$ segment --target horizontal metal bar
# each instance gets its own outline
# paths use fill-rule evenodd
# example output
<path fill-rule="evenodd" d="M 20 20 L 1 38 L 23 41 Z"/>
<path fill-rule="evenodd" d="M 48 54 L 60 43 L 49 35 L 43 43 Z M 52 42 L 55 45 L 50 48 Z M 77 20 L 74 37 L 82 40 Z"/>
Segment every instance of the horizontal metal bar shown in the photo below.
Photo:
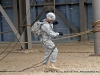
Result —
<path fill-rule="evenodd" d="M 14 32 L 14 34 L 15 34 L 17 38 L 20 38 L 20 35 L 17 30 L 8 16 L 0 4 L 0 10 L 3 16 L 11 28 Z M 16 34 L 17 34 L 18 35 L 16 35 Z"/>
<path fill-rule="evenodd" d="M 32 26 L 30 25 L 18 25 L 21 26 Z"/>
<path fill-rule="evenodd" d="M 78 32 L 75 27 L 73 27 L 63 15 L 56 9 L 55 10 L 55 11 L 58 15 L 69 27 L 76 33 Z"/>
<path fill-rule="evenodd" d="M 36 6 L 45 6 L 54 5 L 54 3 L 48 3 L 44 4 L 36 4 Z M 72 2 L 74 3 L 55 3 L 55 5 L 61 5 L 72 4 L 80 4 L 77 2 L 78 3 Z M 32 4 L 32 6 L 33 6 L 33 5 Z"/>
<path fill-rule="evenodd" d="M 33 43 L 31 42 L 13 42 L 16 43 L 23 43 L 21 44 L 26 43 L 26 44 L 29 43 Z"/>
<path fill-rule="evenodd" d="M 69 29 L 67 28 L 54 28 L 57 29 Z"/>
<path fill-rule="evenodd" d="M 14 32 L 11 30 L 8 31 L 0 32 L 0 34 L 8 33 L 9 32 Z"/>
<path fill-rule="evenodd" d="M 46 4 L 36 4 L 35 6 L 47 6 L 54 5 L 53 3 L 50 3 Z M 60 5 L 73 4 L 80 4 L 78 3 L 56 3 L 55 5 Z M 13 8 L 13 6 L 1 6 L 4 8 Z M 29 5 L 33 7 L 34 5 Z"/>
<path fill-rule="evenodd" d="M 71 5 L 79 4 L 79 2 L 74 2 L 70 3 L 55 3 L 55 5 Z M 36 6 L 47 6 L 54 5 L 53 3 L 50 3 L 46 4 L 36 4 Z M 13 8 L 13 6 L 1 6 L 4 8 Z M 92 4 L 92 2 L 85 2 L 85 4 Z M 30 5 L 33 7 L 35 5 Z"/>
<path fill-rule="evenodd" d="M 13 6 L 1 6 L 4 8 L 13 8 Z"/>
<path fill-rule="evenodd" d="M 55 5 L 75 5 L 80 3 L 78 2 L 74 2 L 70 3 L 55 3 Z M 47 6 L 54 5 L 54 3 L 49 3 L 45 4 L 37 4 L 34 6 Z M 90 2 L 84 2 L 87 4 L 93 4 Z M 30 5 L 33 6 L 35 5 Z"/>
<path fill-rule="evenodd" d="M 34 20 L 31 24 L 31 26 L 43 15 L 46 9 L 46 7 L 44 7 L 40 13 L 36 18 L 35 21 Z"/>
<path fill-rule="evenodd" d="M 92 4 L 92 2 L 84 2 L 87 4 Z"/>

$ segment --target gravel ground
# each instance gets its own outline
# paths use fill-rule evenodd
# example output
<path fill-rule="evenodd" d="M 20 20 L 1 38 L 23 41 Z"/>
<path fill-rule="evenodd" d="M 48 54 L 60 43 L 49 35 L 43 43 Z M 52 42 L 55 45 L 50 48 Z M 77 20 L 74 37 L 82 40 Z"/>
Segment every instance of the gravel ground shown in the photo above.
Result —
<path fill-rule="evenodd" d="M 33 44 L 33 49 L 31 50 L 20 50 L 20 46 L 18 44 L 16 47 L 7 57 L 0 61 L 0 75 L 100 75 L 100 57 L 98 56 L 88 56 L 94 53 L 94 47 L 93 43 L 68 43 L 64 44 L 65 43 L 61 44 L 57 44 L 57 46 L 59 50 L 58 56 L 57 58 L 57 62 L 54 64 L 62 70 L 55 72 L 57 71 L 43 71 L 43 66 L 40 66 L 41 64 L 42 63 L 38 64 L 39 67 L 34 66 L 34 65 L 42 61 L 44 53 L 44 51 L 41 44 Z M 13 47 L 12 44 L 1 56 L 0 54 L 0 59 L 6 55 Z M 0 53 L 8 46 L 6 45 L 1 45 L 0 43 Z M 21 71 L 19 70 L 23 70 L 25 71 L 19 72 L 1 72 L 4 71 Z M 24 70 L 25 69 L 28 68 L 30 69 Z M 34 67 L 30 68 L 28 67 L 31 67 L 32 66 Z"/>

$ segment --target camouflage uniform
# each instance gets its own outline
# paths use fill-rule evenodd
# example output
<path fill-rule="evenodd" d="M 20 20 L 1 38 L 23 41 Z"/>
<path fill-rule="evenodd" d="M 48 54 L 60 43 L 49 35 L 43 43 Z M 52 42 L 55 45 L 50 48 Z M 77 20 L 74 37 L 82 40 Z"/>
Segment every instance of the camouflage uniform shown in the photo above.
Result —
<path fill-rule="evenodd" d="M 51 53 L 50 62 L 55 62 L 56 61 L 56 57 L 57 57 L 58 50 L 57 47 L 55 47 L 55 44 L 51 41 L 51 37 L 56 37 L 57 36 L 60 34 L 58 32 L 55 32 L 53 31 L 53 24 L 46 22 L 46 20 L 44 20 L 45 23 L 41 26 L 41 30 L 42 30 L 42 37 L 41 37 L 41 40 L 43 42 L 43 47 L 44 47 L 45 54 L 44 54 L 44 61 L 43 61 L 43 64 L 47 64 L 48 63 L 48 59 L 49 59 L 50 53 Z M 52 50 L 54 51 L 52 52 Z M 52 52 L 52 53 L 51 52 Z"/>

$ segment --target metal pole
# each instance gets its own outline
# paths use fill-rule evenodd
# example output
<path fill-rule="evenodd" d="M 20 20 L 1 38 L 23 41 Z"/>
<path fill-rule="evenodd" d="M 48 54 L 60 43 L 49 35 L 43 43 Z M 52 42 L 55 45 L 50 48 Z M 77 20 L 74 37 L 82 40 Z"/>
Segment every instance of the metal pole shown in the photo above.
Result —
<path fill-rule="evenodd" d="M 1 17 L 0 18 L 0 33 L 2 28 L 1 23 Z M 0 34 L 0 41 L 2 41 L 1 38 L 2 34 Z M 1 12 L 0 15 L 1 16 Z"/>
<path fill-rule="evenodd" d="M 2 24 L 1 21 L 2 23 L 1 19 L 2 21 L 1 16 L 1 12 L 0 14 L 0 31 L 1 33 L 2 26 L 1 26 Z M 2 34 L 0 34 L 0 43 L 2 41 L 1 38 L 2 38 Z M 1 0 L 0 3 L 1 5 Z"/>
<path fill-rule="evenodd" d="M 77 28 L 74 28 L 64 16 L 55 8 L 55 13 L 67 24 L 75 33 L 79 32 L 75 29 Z"/>
<path fill-rule="evenodd" d="M 69 21 L 70 22 L 71 22 L 70 17 L 72 15 L 69 15 L 70 11 L 69 7 L 70 9 L 70 5 L 66 5 L 66 17 Z M 66 29 L 68 34 L 69 32 L 70 34 L 70 28 L 69 27 Z M 66 3 L 70 3 L 68 2 L 70 1 L 66 0 Z M 72 38 L 68 38 L 68 41 L 72 40 L 70 39 Z"/>
<path fill-rule="evenodd" d="M 27 21 L 27 25 L 30 25 L 31 24 L 30 19 L 31 19 L 30 16 L 30 0 L 26 0 L 26 9 Z M 27 26 L 27 42 L 32 42 L 31 35 L 31 26 Z M 32 49 L 32 43 L 28 43 L 28 49 Z M 28 15 L 27 13 L 28 11 Z"/>
<path fill-rule="evenodd" d="M 83 32 L 87 30 L 87 14 L 86 5 L 83 3 L 87 0 L 79 0 L 79 4 L 80 12 L 80 32 Z M 82 42 L 87 41 L 88 41 L 88 39 L 87 34 L 83 34 L 85 35 L 81 35 L 81 40 Z"/>
<path fill-rule="evenodd" d="M 54 1 L 54 14 L 55 12 L 55 0 Z"/>
<path fill-rule="evenodd" d="M 13 0 L 13 10 L 14 14 L 13 12 L 14 18 L 14 25 L 17 30 L 18 28 L 18 13 L 17 4 L 17 0 Z M 16 41 L 18 41 L 16 37 L 15 40 Z"/>
<path fill-rule="evenodd" d="M 97 20 L 100 20 L 100 0 L 92 0 L 93 12 L 93 17 L 94 25 L 94 29 L 100 29 L 100 21 Z M 95 32 L 94 35 L 94 53 L 95 55 L 99 55 L 100 53 L 100 32 Z"/>
<path fill-rule="evenodd" d="M 20 36 L 21 37 L 17 30 L 10 19 L 9 18 L 8 16 L 1 5 L 0 6 L 0 10 L 3 16 L 13 31 L 16 36 L 20 41 L 21 43 L 23 40 L 23 38 L 21 38 L 20 40 Z M 24 50 L 24 44 L 21 44 L 21 45 Z"/>
<path fill-rule="evenodd" d="M 25 0 L 19 0 L 19 13 L 20 25 L 24 24 L 23 25 L 25 24 L 26 26 L 26 18 L 25 20 L 26 12 L 26 5 Z M 27 31 L 25 29 L 24 31 L 25 27 L 21 27 L 20 32 L 22 41 L 25 42 L 27 42 Z M 26 43 L 22 45 L 24 45 L 24 48 L 22 49 L 27 49 L 28 48 Z"/>

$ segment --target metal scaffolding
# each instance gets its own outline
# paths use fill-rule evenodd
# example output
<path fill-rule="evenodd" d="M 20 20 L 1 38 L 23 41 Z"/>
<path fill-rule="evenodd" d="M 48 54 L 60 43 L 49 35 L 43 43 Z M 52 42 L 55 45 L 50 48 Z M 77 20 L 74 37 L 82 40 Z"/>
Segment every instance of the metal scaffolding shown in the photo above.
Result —
<path fill-rule="evenodd" d="M 16 0 L 13 0 L 13 4 L 14 18 L 14 25 L 12 22 L 9 18 L 8 16 L 1 5 L 0 6 L 0 10 L 2 14 L 8 23 L 14 33 L 18 40 L 19 41 L 24 44 L 21 44 L 22 49 L 31 49 L 32 48 L 31 33 L 31 28 L 30 30 L 31 26 L 27 26 L 28 25 L 30 25 L 30 19 L 29 21 L 30 17 L 30 2 L 29 4 L 30 0 L 25 0 L 27 1 L 23 0 L 18 0 L 20 1 Z M 19 26 L 23 24 L 24 25 L 26 25 L 26 30 L 25 31 L 25 27 L 21 27 Z M 16 29 L 18 29 L 18 27 L 22 28 L 20 30 L 20 32 Z M 16 7 L 19 6 L 19 9 Z M 26 13 L 27 11 L 28 13 L 29 14 Z M 27 18 L 26 19 L 26 20 L 23 19 Z M 19 10 L 19 14 L 18 12 Z"/>
<path fill-rule="evenodd" d="M 67 1 L 64 3 L 55 3 L 55 0 L 44 0 L 44 4 L 35 4 L 36 7 L 37 6 L 43 6 L 43 8 L 39 15 L 36 18 L 32 23 L 32 24 L 31 25 L 30 19 L 30 7 L 33 7 L 34 5 L 34 4 L 30 5 L 30 0 L 13 0 L 13 4 L 14 20 L 14 25 L 11 21 L 4 10 L 3 9 L 3 8 L 0 4 L 0 10 L 2 14 L 5 18 L 11 28 L 15 35 L 16 35 L 17 39 L 15 39 L 15 41 L 18 41 L 18 38 L 19 39 L 20 39 L 19 41 L 21 42 L 24 42 L 22 43 L 21 43 L 22 49 L 31 49 L 32 47 L 31 30 L 30 32 L 31 28 L 30 30 L 31 26 L 29 26 L 34 24 L 33 23 L 39 19 L 46 11 L 54 11 L 66 24 L 74 33 L 81 32 L 83 32 L 87 30 L 87 7 L 86 7 L 87 5 L 85 4 L 89 3 L 85 0 L 79 0 L 79 2 L 76 2 L 70 3 L 69 0 L 65 0 Z M 68 20 L 68 19 L 63 16 L 55 7 L 57 6 L 55 5 L 73 5 L 71 4 L 75 5 L 77 4 L 79 5 L 80 21 L 80 31 L 75 28 Z M 81 41 L 88 41 L 88 37 L 86 33 L 85 35 L 81 35 L 80 40 Z M 26 20 L 24 20 L 25 18 L 26 16 Z M 18 29 L 21 31 L 16 30 Z M 26 31 L 25 29 L 26 26 Z"/>

